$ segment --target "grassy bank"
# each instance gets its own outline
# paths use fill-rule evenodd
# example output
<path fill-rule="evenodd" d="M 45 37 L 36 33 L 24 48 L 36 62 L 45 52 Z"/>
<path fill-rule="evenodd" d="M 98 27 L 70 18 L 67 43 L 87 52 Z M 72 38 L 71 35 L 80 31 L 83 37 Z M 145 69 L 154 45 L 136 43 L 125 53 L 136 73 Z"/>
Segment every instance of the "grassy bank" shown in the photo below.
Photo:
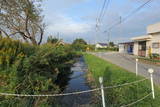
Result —
<path fill-rule="evenodd" d="M 103 76 L 104 80 L 104 86 L 110 86 L 122 84 L 129 82 L 132 82 L 137 80 L 144 79 L 143 77 L 136 77 L 134 73 L 128 72 L 128 71 L 113 64 L 97 57 L 93 55 L 88 54 L 84 54 L 85 60 L 89 70 L 91 74 L 95 81 L 94 84 L 95 86 L 99 87 L 98 78 L 101 76 Z M 145 81 L 135 84 L 121 87 L 117 88 L 107 89 L 105 89 L 105 96 L 106 102 L 109 107 L 119 107 L 123 105 L 125 105 L 138 100 L 151 92 L 150 82 L 149 80 L 145 80 Z M 157 86 L 156 88 L 156 92 L 155 90 L 156 98 L 157 99 L 153 100 L 151 95 L 142 101 L 132 106 L 135 107 L 159 107 L 160 103 L 160 90 Z"/>

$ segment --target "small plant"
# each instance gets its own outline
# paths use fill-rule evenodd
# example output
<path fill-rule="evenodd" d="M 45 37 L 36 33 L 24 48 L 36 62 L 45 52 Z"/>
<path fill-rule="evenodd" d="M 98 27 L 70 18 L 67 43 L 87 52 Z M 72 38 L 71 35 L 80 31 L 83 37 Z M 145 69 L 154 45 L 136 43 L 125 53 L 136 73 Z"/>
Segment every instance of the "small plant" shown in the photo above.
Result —
<path fill-rule="evenodd" d="M 153 59 L 157 59 L 160 58 L 160 55 L 155 53 L 153 53 L 152 56 Z"/>

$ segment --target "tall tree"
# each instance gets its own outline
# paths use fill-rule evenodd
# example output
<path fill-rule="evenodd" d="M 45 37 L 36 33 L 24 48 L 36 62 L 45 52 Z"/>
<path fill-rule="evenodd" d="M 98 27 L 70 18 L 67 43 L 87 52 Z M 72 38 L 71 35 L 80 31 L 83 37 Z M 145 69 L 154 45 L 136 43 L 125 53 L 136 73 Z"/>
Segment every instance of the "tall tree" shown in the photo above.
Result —
<path fill-rule="evenodd" d="M 59 39 L 52 36 L 49 36 L 47 40 L 48 43 L 57 44 L 55 43 L 59 42 Z"/>
<path fill-rule="evenodd" d="M 81 39 L 75 39 L 72 44 L 78 44 L 87 45 L 87 43 L 84 39 L 80 38 Z"/>
<path fill-rule="evenodd" d="M 109 42 L 109 46 L 112 47 L 116 46 L 115 45 L 114 42 Z"/>
<path fill-rule="evenodd" d="M 43 22 L 43 18 L 41 15 L 41 10 L 40 6 L 41 0 L 0 0 L 0 30 L 2 33 L 3 34 L 8 37 L 13 37 L 17 36 L 23 38 L 26 42 L 30 42 L 37 45 L 37 44 L 39 45 L 42 41 L 44 33 L 44 30 L 45 26 Z"/>

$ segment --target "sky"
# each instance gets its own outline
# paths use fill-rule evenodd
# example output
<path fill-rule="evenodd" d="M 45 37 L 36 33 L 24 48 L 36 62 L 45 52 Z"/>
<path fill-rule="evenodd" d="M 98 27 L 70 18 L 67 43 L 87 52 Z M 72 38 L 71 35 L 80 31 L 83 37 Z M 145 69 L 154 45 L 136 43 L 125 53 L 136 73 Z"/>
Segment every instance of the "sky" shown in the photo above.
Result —
<path fill-rule="evenodd" d="M 42 5 L 44 18 L 44 22 L 46 23 L 45 39 L 46 41 L 47 37 L 51 35 L 62 39 L 66 42 L 70 42 L 71 43 L 74 39 L 78 38 L 82 38 L 84 39 L 89 43 L 94 43 L 101 42 L 105 43 L 109 41 L 112 41 L 116 43 L 126 42 L 131 41 L 130 38 L 143 35 L 146 35 L 146 28 L 148 25 L 160 22 L 160 0 L 153 0 L 147 5 L 139 11 L 130 17 L 124 22 L 110 30 L 109 31 L 107 29 L 114 24 L 119 21 L 120 21 L 120 17 L 123 19 L 138 7 L 148 0 L 110 0 L 110 2 L 108 8 L 105 8 L 105 13 L 104 17 L 99 26 L 99 28 L 97 32 L 96 31 L 96 18 L 99 16 L 104 0 L 44 0 Z M 103 32 L 107 30 L 108 32 Z"/>

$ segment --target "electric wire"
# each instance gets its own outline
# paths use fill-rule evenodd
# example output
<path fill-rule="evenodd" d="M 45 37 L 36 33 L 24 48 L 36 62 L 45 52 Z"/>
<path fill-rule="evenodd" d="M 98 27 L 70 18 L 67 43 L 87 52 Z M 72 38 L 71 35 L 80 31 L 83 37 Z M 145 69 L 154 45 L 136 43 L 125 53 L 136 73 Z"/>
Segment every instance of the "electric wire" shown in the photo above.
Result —
<path fill-rule="evenodd" d="M 124 22 L 129 18 L 139 11 L 143 8 L 148 4 L 152 2 L 154 0 L 149 0 L 147 1 L 134 10 L 124 18 L 120 21 L 118 21 L 108 28 L 108 30 L 105 30 L 104 33 L 108 32 L 107 31 L 112 29 L 118 25 Z"/>
<path fill-rule="evenodd" d="M 104 3 L 103 3 L 101 11 L 99 17 L 97 19 L 99 23 L 100 23 L 103 18 L 105 15 L 107 9 L 108 9 L 110 1 L 111 0 L 104 0 Z M 105 9 L 106 9 L 106 10 L 105 10 Z"/>
<path fill-rule="evenodd" d="M 109 6 L 110 0 L 104 0 L 102 7 L 100 11 L 100 13 L 98 17 L 97 15 L 96 24 L 96 29 L 98 30 L 99 29 L 99 25 L 100 25 L 102 21 L 104 16 L 105 16 L 105 14 Z"/>

